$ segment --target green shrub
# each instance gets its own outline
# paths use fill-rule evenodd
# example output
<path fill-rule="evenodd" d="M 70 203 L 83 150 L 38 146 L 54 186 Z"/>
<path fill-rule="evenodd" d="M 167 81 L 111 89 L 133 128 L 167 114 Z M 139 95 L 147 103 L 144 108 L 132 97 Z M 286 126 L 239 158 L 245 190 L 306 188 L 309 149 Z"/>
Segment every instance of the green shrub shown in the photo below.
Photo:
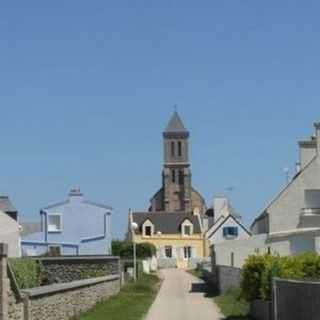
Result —
<path fill-rule="evenodd" d="M 41 286 L 41 267 L 36 261 L 29 258 L 15 258 L 13 259 L 9 259 L 9 263 L 12 270 L 16 279 L 18 287 L 21 289 L 33 288 Z"/>
<path fill-rule="evenodd" d="M 115 240 L 113 241 L 112 242 L 112 254 L 116 256 L 120 256 L 122 258 L 132 258 L 133 256 L 133 243 L 130 241 L 125 241 Z M 149 243 L 145 242 L 147 243 L 138 243 L 136 246 L 136 250 L 137 258 L 140 259 L 144 259 L 149 258 L 155 255 L 156 253 L 156 248 L 153 244 Z"/>
<path fill-rule="evenodd" d="M 282 257 L 275 255 L 266 254 L 264 255 L 255 255 L 249 256 L 242 270 L 242 277 L 241 286 L 243 295 L 247 301 L 260 300 L 258 299 L 266 300 L 270 300 L 272 292 L 272 278 L 277 277 L 287 279 L 320 279 L 320 256 L 314 253 L 306 253 L 298 256 Z"/>

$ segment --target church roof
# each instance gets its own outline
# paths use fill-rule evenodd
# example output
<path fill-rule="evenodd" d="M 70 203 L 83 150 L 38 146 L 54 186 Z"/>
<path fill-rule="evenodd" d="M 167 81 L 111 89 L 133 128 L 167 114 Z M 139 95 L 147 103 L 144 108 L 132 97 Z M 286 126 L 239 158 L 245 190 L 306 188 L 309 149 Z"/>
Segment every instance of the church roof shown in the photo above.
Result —
<path fill-rule="evenodd" d="M 133 222 L 137 223 L 139 227 L 139 233 L 141 233 L 143 223 L 147 220 L 151 221 L 155 228 L 155 233 L 160 232 L 163 234 L 176 234 L 181 232 L 181 225 L 187 218 L 193 225 L 194 229 L 194 233 L 201 233 L 200 223 L 198 217 L 193 215 L 192 213 L 168 212 L 153 212 L 155 213 L 147 212 L 136 212 L 132 214 Z"/>
<path fill-rule="evenodd" d="M 181 133 L 188 132 L 188 131 L 185 127 L 177 111 L 175 111 L 172 116 L 166 128 L 165 133 Z"/>

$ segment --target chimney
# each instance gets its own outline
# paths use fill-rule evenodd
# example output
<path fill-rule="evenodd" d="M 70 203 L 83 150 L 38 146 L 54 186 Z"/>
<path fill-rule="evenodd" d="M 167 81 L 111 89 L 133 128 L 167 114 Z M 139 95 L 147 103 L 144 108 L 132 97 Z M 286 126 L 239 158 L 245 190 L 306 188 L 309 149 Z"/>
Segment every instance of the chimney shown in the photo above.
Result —
<path fill-rule="evenodd" d="M 72 201 L 76 201 L 81 202 L 83 198 L 83 194 L 81 192 L 80 188 L 74 188 L 70 190 L 69 195 L 69 200 Z"/>
<path fill-rule="evenodd" d="M 214 222 L 216 223 L 217 221 L 221 216 L 226 217 L 230 214 L 229 209 L 229 203 L 227 198 L 223 196 L 218 196 L 213 199 L 214 216 Z"/>
<path fill-rule="evenodd" d="M 316 155 L 317 153 L 317 140 L 315 136 L 313 136 L 308 140 L 300 141 L 298 142 L 300 151 L 300 170 L 303 170 L 312 160 Z"/>
<path fill-rule="evenodd" d="M 318 122 L 314 124 L 316 131 L 317 149 L 317 154 L 320 154 L 320 122 Z"/>

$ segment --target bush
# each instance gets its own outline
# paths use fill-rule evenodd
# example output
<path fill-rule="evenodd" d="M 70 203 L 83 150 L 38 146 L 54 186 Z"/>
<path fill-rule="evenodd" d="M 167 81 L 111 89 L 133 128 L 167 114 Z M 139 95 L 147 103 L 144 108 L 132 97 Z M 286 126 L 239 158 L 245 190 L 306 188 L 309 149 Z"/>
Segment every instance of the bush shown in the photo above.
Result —
<path fill-rule="evenodd" d="M 41 284 L 41 267 L 36 261 L 29 258 L 17 258 L 13 259 L 9 259 L 9 263 L 16 279 L 18 287 L 21 289 L 25 289 L 39 287 Z"/>
<path fill-rule="evenodd" d="M 282 257 L 275 255 L 266 254 L 264 255 L 253 255 L 248 257 L 242 271 L 242 277 L 241 286 L 243 295 L 247 301 L 260 300 L 271 300 L 272 288 L 272 278 L 277 277 L 287 279 L 320 279 L 320 256 L 313 253 L 306 253 L 298 256 Z"/>
<path fill-rule="evenodd" d="M 112 254 L 116 256 L 120 256 L 122 258 L 132 258 L 133 256 L 133 243 L 129 241 L 125 241 L 115 240 L 113 241 L 112 242 Z M 150 258 L 156 254 L 156 248 L 153 244 L 149 243 L 145 242 L 147 243 L 138 243 L 136 246 L 136 250 L 137 258 L 142 259 Z"/>

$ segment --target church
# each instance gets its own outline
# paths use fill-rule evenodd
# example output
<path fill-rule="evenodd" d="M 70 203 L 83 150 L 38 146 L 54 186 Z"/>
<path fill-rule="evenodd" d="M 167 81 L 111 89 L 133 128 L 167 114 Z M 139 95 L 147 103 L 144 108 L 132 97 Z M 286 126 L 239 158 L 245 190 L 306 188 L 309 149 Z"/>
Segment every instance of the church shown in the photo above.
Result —
<path fill-rule="evenodd" d="M 208 255 L 208 251 L 206 247 L 206 242 L 203 237 L 204 233 L 203 221 L 207 210 L 204 198 L 201 195 L 192 185 L 192 177 L 189 156 L 189 139 L 190 133 L 185 127 L 178 113 L 174 112 L 163 134 L 164 154 L 164 159 L 162 175 L 162 186 L 154 195 L 151 200 L 149 209 L 145 212 L 133 212 L 129 214 L 129 225 L 135 222 L 138 226 L 136 231 L 129 230 L 131 237 L 136 243 L 147 242 L 153 243 L 157 249 L 157 254 L 158 262 L 160 267 L 172 267 L 185 268 L 194 265 Z"/>

